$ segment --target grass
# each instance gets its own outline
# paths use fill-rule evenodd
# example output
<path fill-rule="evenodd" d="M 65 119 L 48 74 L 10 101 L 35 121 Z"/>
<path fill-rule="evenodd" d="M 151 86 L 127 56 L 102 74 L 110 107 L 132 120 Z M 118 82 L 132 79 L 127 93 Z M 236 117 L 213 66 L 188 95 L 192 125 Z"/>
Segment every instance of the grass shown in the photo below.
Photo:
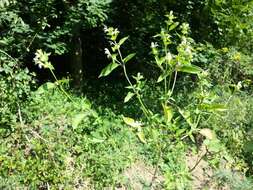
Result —
<path fill-rule="evenodd" d="M 118 189 L 184 189 L 194 189 L 196 182 L 191 176 L 185 157 L 188 153 L 197 154 L 198 148 L 189 140 L 173 143 L 166 148 L 157 166 L 157 158 L 156 151 L 152 145 L 141 143 L 133 130 L 124 124 L 122 120 L 122 113 L 134 116 L 138 107 L 130 105 L 121 106 L 125 95 L 122 85 L 116 84 L 102 88 L 92 89 L 86 92 L 86 97 L 71 95 L 72 102 L 55 87 L 49 88 L 49 84 L 45 84 L 33 93 L 25 106 L 21 108 L 17 116 L 19 122 L 5 129 L 1 129 L 0 150 L 0 189 Z M 209 154 L 204 159 L 209 167 L 213 167 L 214 173 L 219 168 L 215 168 L 220 161 L 222 154 Z M 232 181 L 230 175 L 218 175 L 211 183 L 225 186 Z M 222 178 L 227 179 L 224 184 L 218 183 Z M 247 181 L 247 188 L 252 184 Z M 203 171 L 205 166 L 199 165 Z M 241 169 L 246 168 L 243 164 Z M 101 86 L 106 85 L 102 82 Z"/>
<path fill-rule="evenodd" d="M 40 94 L 35 92 L 31 98 L 29 103 L 26 108 L 21 109 L 20 122 L 13 126 L 11 134 L 5 138 L 1 138 L 1 155 L 0 159 L 2 180 L 9 181 L 1 184 L 2 188 L 13 180 L 18 184 L 22 184 L 31 187 L 32 189 L 45 188 L 49 185 L 53 189 L 57 189 L 62 188 L 66 189 L 86 185 L 97 188 L 107 186 L 112 186 L 117 183 L 119 174 L 136 159 L 137 150 L 136 143 L 138 144 L 135 135 L 125 127 L 120 118 L 115 115 L 110 109 L 102 109 L 96 106 L 96 111 L 86 98 L 81 98 L 73 96 L 75 103 L 68 101 L 57 89 L 53 89 Z"/>

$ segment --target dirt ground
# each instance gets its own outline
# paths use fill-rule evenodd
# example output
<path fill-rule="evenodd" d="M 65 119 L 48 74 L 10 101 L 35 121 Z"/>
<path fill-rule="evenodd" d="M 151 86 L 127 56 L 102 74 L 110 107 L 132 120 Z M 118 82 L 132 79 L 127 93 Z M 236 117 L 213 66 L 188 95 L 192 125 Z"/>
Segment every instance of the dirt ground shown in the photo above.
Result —
<path fill-rule="evenodd" d="M 126 170 L 124 171 L 123 175 L 126 179 L 126 186 L 118 188 L 117 190 L 127 190 L 131 189 L 136 190 L 158 190 L 163 189 L 162 185 L 164 181 L 164 177 L 158 172 L 154 179 L 155 168 L 148 166 L 142 161 L 138 161 Z M 197 154 L 189 153 L 186 156 L 186 163 L 188 167 L 191 172 L 192 184 L 192 189 L 195 190 L 230 190 L 230 188 L 226 186 L 220 187 L 217 184 L 214 178 L 214 173 L 212 169 L 206 161 L 202 159 L 205 153 L 206 153 L 204 148 L 201 148 Z"/>

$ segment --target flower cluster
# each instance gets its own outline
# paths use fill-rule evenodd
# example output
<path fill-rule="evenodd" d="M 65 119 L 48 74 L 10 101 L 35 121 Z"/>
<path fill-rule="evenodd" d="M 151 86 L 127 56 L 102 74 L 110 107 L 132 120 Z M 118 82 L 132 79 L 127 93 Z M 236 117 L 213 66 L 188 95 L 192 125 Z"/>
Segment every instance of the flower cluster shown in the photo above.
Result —
<path fill-rule="evenodd" d="M 33 59 L 36 65 L 38 65 L 38 66 L 40 69 L 45 68 L 51 69 L 53 70 L 54 68 L 52 64 L 50 63 L 49 59 L 50 53 L 43 52 L 40 48 L 39 50 L 37 50 L 35 54 L 35 58 Z"/>

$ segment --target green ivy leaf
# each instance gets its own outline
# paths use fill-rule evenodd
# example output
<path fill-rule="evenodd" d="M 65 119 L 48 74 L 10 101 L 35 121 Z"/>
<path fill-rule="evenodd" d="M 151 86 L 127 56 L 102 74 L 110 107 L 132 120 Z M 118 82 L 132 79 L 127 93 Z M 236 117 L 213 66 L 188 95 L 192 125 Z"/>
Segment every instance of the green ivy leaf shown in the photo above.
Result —
<path fill-rule="evenodd" d="M 107 76 L 115 69 L 120 65 L 114 62 L 113 62 L 111 63 L 104 68 L 99 76 L 99 78 L 102 77 Z"/>

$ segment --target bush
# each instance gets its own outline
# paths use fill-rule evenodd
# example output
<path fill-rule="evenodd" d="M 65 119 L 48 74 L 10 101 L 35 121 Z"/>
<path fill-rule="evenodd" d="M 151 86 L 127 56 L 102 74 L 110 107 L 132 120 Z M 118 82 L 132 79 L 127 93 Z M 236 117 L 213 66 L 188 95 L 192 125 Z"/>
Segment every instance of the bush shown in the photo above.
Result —
<path fill-rule="evenodd" d="M 17 119 L 17 114 L 20 108 L 23 107 L 26 98 L 30 96 L 30 87 L 33 81 L 33 74 L 31 74 L 27 68 L 20 68 L 19 64 L 17 60 L 11 57 L 6 53 L 4 51 L 0 51 L 0 89 L 1 87 L 0 96 L 0 125 L 3 127 L 7 127 L 16 122 L 18 118 Z"/>
<path fill-rule="evenodd" d="M 126 130 L 121 121 L 109 110 L 92 109 L 90 102 L 85 98 L 72 97 L 75 103 L 69 101 L 56 87 L 53 83 L 48 83 L 39 88 L 29 99 L 30 103 L 26 106 L 21 108 L 21 112 L 22 122 L 14 125 L 10 135 L 1 139 L 0 152 L 0 168 L 1 182 L 0 187 L 10 188 L 9 184 L 16 188 L 26 187 L 32 189 L 45 188 L 49 187 L 53 189 L 94 188 L 99 188 L 116 185 L 119 181 L 119 173 L 135 159 L 136 148 L 134 144 L 135 140 L 134 136 L 130 131 Z M 101 116 L 97 115 L 101 112 Z"/>

